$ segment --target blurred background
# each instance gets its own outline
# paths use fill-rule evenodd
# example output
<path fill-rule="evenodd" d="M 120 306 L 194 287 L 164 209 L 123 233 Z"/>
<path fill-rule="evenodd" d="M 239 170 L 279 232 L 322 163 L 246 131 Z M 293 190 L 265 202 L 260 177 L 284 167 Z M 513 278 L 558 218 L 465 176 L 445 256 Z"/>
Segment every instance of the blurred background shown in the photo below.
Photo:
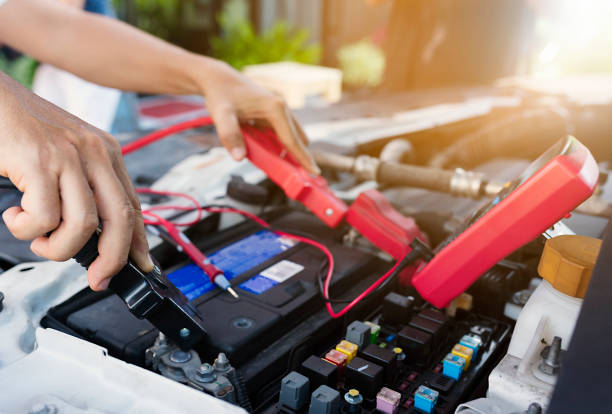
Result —
<path fill-rule="evenodd" d="M 176 0 L 56 0 L 119 19 L 184 48 L 223 60 L 256 82 L 284 97 L 313 143 L 332 144 L 337 152 L 378 156 L 390 141 L 399 138 L 411 144 L 409 162 L 443 168 L 469 168 L 496 157 L 509 156 L 527 159 L 535 157 L 564 134 L 574 134 L 591 148 L 600 162 L 612 160 L 612 142 L 609 125 L 612 106 L 612 3 L 607 0 Z M 202 97 L 167 97 L 136 95 L 93 88 L 4 47 L 0 53 L 0 69 L 32 88 L 35 92 L 91 123 L 112 132 L 121 141 L 132 139 L 135 135 L 207 113 Z M 194 149 L 190 145 L 167 162 L 177 162 Z"/>
<path fill-rule="evenodd" d="M 249 65 L 281 61 L 293 61 L 342 69 L 345 90 L 381 88 L 385 90 L 401 90 L 452 85 L 483 84 L 505 77 L 523 75 L 546 77 L 582 73 L 612 72 L 612 28 L 609 23 L 612 16 L 612 3 L 604 0 L 431 0 L 113 0 L 63 0 L 93 11 L 111 14 L 150 33 L 193 51 L 220 58 L 240 70 Z M 0 67 L 25 83 L 31 82 L 35 63 L 27 59 L 17 60 L 6 49 L 0 57 Z"/>

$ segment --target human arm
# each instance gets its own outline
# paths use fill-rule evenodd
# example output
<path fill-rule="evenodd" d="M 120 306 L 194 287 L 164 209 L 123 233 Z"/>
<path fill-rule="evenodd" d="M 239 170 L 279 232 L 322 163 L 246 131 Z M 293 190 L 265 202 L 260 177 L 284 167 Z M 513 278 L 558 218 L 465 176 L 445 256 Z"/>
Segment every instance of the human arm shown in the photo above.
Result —
<path fill-rule="evenodd" d="M 102 16 L 84 12 L 57 2 L 42 0 L 9 0 L 0 10 L 0 41 L 9 45 L 39 60 L 63 69 L 92 82 L 119 89 L 153 93 L 182 94 L 201 94 L 205 96 L 208 109 L 216 125 L 221 141 L 236 159 L 242 159 L 246 154 L 239 123 L 250 120 L 264 121 L 275 129 L 281 141 L 292 155 L 310 171 L 318 174 L 318 169 L 306 149 L 307 141 L 306 136 L 281 98 L 249 81 L 226 64 L 211 58 L 191 53 L 154 37 L 121 22 Z"/>

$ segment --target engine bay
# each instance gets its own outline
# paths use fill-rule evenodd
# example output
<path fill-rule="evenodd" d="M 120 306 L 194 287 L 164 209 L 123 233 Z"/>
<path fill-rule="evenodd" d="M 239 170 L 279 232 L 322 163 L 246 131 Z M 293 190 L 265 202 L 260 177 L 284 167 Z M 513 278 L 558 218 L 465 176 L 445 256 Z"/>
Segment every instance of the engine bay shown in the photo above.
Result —
<path fill-rule="evenodd" d="M 609 105 L 588 106 L 553 97 L 517 90 L 492 96 L 480 91 L 452 92 L 453 99 L 428 96 L 436 105 L 409 107 L 410 97 L 396 96 L 337 108 L 335 113 L 302 114 L 310 136 L 314 136 L 313 151 L 353 160 L 352 166 L 321 165 L 330 193 L 349 206 L 373 189 L 382 194 L 394 213 L 374 203 L 388 217 L 410 218 L 421 233 L 425 252 L 398 268 L 403 256 L 392 255 L 347 220 L 331 227 L 319 214 L 251 162 L 234 163 L 223 149 L 207 145 L 215 129 L 206 127 L 196 135 L 179 136 L 184 150 L 173 150 L 169 139 L 125 158 L 135 182 L 154 190 L 140 195 L 144 210 L 155 208 L 164 219 L 195 221 L 182 232 L 223 273 L 239 297 L 233 297 L 210 281 L 185 251 L 164 233 L 150 234 L 151 254 L 169 282 L 178 289 L 203 322 L 206 337 L 189 349 L 178 345 L 149 321 L 135 317 L 117 294 L 89 290 L 83 269 L 75 263 L 32 262 L 14 246 L 2 253 L 0 332 L 0 388 L 6 412 L 174 412 L 335 413 L 546 413 L 567 354 L 586 288 L 572 294 L 544 264 L 557 257 L 580 266 L 590 276 L 601 242 L 572 257 L 586 244 L 554 245 L 552 241 L 577 237 L 602 239 L 607 222 L 609 145 L 601 143 L 602 128 L 597 121 L 609 114 Z M 577 171 L 595 189 L 593 198 L 563 186 L 559 175 L 532 190 L 543 199 L 550 188 L 549 202 L 524 197 L 503 214 L 500 209 L 563 150 L 559 149 L 533 172 L 529 164 L 570 130 L 598 161 L 599 176 Z M 444 289 L 465 275 L 465 289 L 437 302 L 412 282 L 431 264 L 440 262 L 444 250 L 454 245 L 456 253 L 437 266 L 424 283 L 460 268 L 451 280 L 439 282 Z M 401 168 L 381 178 L 381 165 L 411 166 L 424 177 L 422 185 L 407 185 L 418 176 L 403 177 Z M 68 384 L 56 384 L 43 378 L 54 369 L 67 369 Z M 40 378 L 15 398 L 19 378 Z M 368 159 L 378 160 L 378 177 L 367 177 Z M 178 319 L 167 319 L 179 335 L 190 335 Z M 496 104 L 474 115 L 474 100 Z M 172 151 L 162 165 L 150 165 L 151 158 Z M 185 193 L 198 202 L 195 207 L 170 193 Z M 461 260 L 481 265 L 482 271 L 460 266 Z M 482 224 L 479 234 L 463 241 L 476 224 Z M 314 244 L 324 245 L 333 258 L 333 265 L 324 251 Z M 553 210 L 571 207 L 558 218 Z M 58 411 L 34 411 L 47 405 Z M 100 399 L 84 402 L 93 392 Z M 158 208 L 178 205 L 182 210 Z M 266 228 L 250 216 L 266 221 Z M 391 228 L 383 221 L 381 233 Z M 438 123 L 430 126 L 431 112 Z M 466 277 L 473 269 L 475 281 Z"/>

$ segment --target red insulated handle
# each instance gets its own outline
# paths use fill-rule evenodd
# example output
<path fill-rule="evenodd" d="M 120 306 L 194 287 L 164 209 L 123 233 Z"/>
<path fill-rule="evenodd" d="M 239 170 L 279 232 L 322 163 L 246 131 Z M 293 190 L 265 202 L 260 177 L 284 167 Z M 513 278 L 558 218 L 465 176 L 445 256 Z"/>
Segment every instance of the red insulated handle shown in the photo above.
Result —
<path fill-rule="evenodd" d="M 172 237 L 181 247 L 185 253 L 189 256 L 191 260 L 201 268 L 209 278 L 212 283 L 214 283 L 214 279 L 224 272 L 212 264 L 190 240 L 180 231 L 173 226 L 166 229 Z"/>

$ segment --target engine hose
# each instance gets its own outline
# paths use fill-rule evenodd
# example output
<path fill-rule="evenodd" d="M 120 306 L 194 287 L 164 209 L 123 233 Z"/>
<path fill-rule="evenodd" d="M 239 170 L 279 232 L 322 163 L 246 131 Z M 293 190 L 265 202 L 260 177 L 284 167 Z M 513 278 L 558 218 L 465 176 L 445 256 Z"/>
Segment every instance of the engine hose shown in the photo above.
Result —
<path fill-rule="evenodd" d="M 387 186 L 412 187 L 427 189 L 440 192 L 450 193 L 459 196 L 478 198 L 488 192 L 488 184 L 481 174 L 459 169 L 453 171 L 430 167 L 396 163 L 392 162 L 383 162 L 376 158 L 363 155 L 355 158 L 342 155 L 324 152 L 313 152 L 313 156 L 317 164 L 321 167 L 354 174 L 357 179 L 361 181 L 371 180 Z"/>
<path fill-rule="evenodd" d="M 490 122 L 475 131 L 462 136 L 453 144 L 439 152 L 430 159 L 429 165 L 433 167 L 444 168 L 452 164 L 467 167 L 473 166 L 496 157 L 520 156 L 530 158 L 539 154 L 555 142 L 559 138 L 572 132 L 567 120 L 564 107 L 546 107 L 544 108 L 531 108 L 522 110 L 518 113 L 513 113 L 503 117 L 502 119 Z"/>

